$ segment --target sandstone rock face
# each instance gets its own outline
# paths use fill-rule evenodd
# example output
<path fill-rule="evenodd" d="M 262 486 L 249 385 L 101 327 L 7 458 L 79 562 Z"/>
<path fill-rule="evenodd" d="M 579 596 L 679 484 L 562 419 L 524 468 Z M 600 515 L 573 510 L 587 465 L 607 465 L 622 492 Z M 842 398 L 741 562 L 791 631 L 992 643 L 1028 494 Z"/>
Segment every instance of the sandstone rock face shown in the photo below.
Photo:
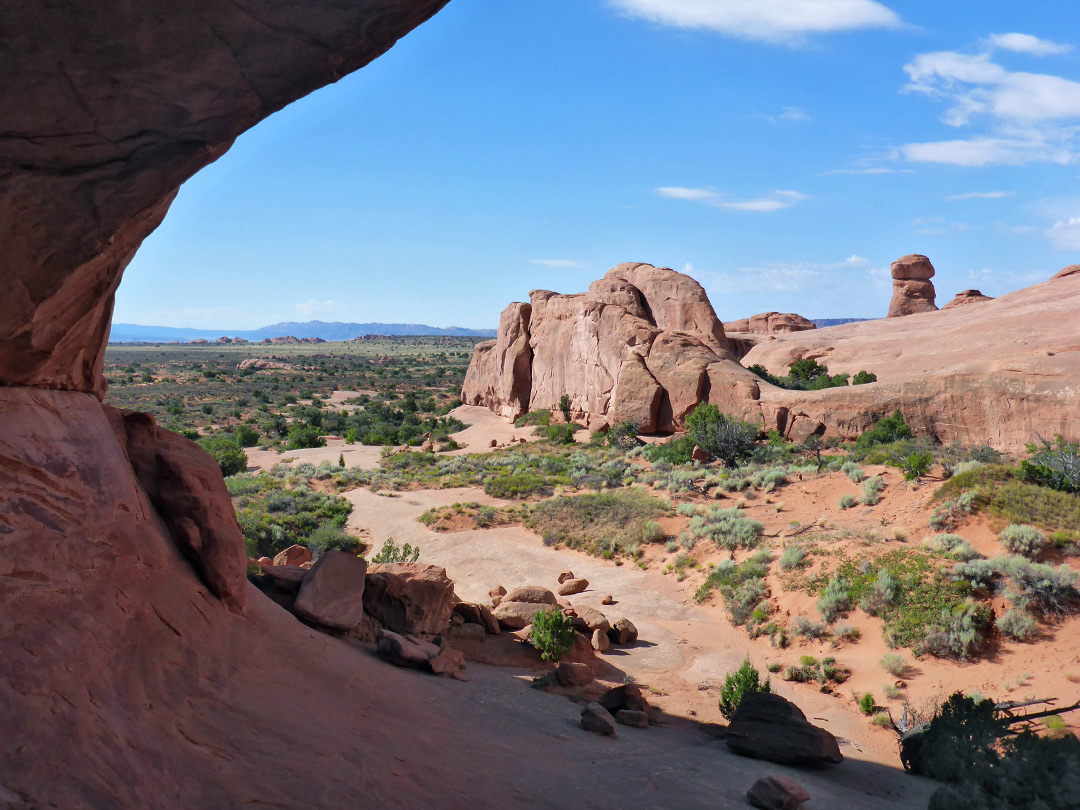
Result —
<path fill-rule="evenodd" d="M 1065 267 L 1053 276 L 1052 279 L 1058 279 L 1067 277 L 1073 275 L 1080 274 L 1080 264 L 1074 264 Z"/>
<path fill-rule="evenodd" d="M 769 335 L 816 329 L 816 324 L 804 317 L 794 313 L 788 313 L 768 312 L 755 315 L 749 318 L 723 324 L 726 335 L 731 332 L 748 333 L 759 335 Z"/>
<path fill-rule="evenodd" d="M 157 8 L 73 0 L 55 14 L 15 0 L 0 1 L 0 29 L 5 46 L 0 55 L 0 109 L 4 109 L 4 137 L 0 142 L 0 244 L 4 245 L 4 273 L 0 275 L 0 385 L 38 386 L 103 394 L 102 357 L 109 329 L 114 294 L 124 270 L 144 238 L 161 222 L 181 183 L 223 154 L 239 134 L 293 101 L 369 63 L 442 6 L 446 0 L 360 0 L 348 3 L 326 0 L 291 5 L 265 0 L 237 3 L 162 4 Z"/>
<path fill-rule="evenodd" d="M 363 610 L 396 633 L 414 635 L 438 635 L 447 631 L 454 604 L 459 601 L 444 568 L 416 563 L 384 563 L 374 565 L 369 569 L 363 594 Z"/>
<path fill-rule="evenodd" d="M 307 619 L 338 630 L 349 630 L 359 624 L 364 614 L 363 600 L 367 563 L 361 558 L 341 551 L 331 550 L 323 554 L 315 563 L 302 584 L 294 606 L 295 612 Z"/>
<path fill-rule="evenodd" d="M 994 300 L 993 298 L 982 294 L 979 290 L 973 289 L 969 289 L 956 294 L 956 296 L 947 304 L 941 309 L 946 310 L 981 302 Z"/>
<path fill-rule="evenodd" d="M 744 395 L 758 393 L 756 378 L 735 362 L 723 330 L 702 287 L 693 279 L 675 271 L 646 264 L 628 263 L 616 266 L 584 293 L 564 296 L 546 290 L 532 291 L 529 304 L 514 304 L 504 313 L 497 341 L 478 344 L 461 394 L 464 403 L 484 406 L 511 418 L 529 409 L 557 409 L 562 394 L 569 395 L 574 418 L 584 418 L 595 428 L 629 419 L 640 425 L 643 432 L 673 432 L 695 405 L 715 397 L 726 401 L 732 389 L 738 389 L 738 414 L 751 414 L 757 409 Z M 528 353 L 520 342 L 522 328 L 528 331 Z M 528 307 L 529 319 L 507 314 L 523 312 Z M 525 357 L 531 357 L 528 369 L 523 365 Z"/>
<path fill-rule="evenodd" d="M 312 556 L 310 550 L 306 547 L 298 544 L 294 544 L 280 552 L 274 557 L 273 566 L 299 566 L 312 560 Z"/>
<path fill-rule="evenodd" d="M 725 740 L 730 749 L 741 755 L 783 764 L 841 763 L 843 759 L 836 740 L 830 733 L 809 723 L 800 709 L 794 704 L 778 695 L 760 692 L 746 693 L 727 728 Z"/>
<path fill-rule="evenodd" d="M 798 810 L 804 802 L 809 801 L 811 796 L 804 788 L 788 776 L 781 774 L 773 774 L 757 780 L 747 793 L 747 798 L 751 805 L 762 810 Z"/>
<path fill-rule="evenodd" d="M 901 258 L 892 263 L 891 272 L 893 283 L 893 295 L 887 317 L 892 318 L 937 310 L 935 303 L 936 293 L 931 278 L 935 275 L 935 271 L 929 259 L 923 255 L 913 254 Z"/>

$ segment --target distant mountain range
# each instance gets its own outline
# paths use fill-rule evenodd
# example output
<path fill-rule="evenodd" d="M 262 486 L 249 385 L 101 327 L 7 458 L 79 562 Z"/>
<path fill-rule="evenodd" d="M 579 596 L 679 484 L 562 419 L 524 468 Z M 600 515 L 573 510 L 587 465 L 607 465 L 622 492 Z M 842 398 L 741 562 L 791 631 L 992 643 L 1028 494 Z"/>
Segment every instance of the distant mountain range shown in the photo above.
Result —
<path fill-rule="evenodd" d="M 220 337 L 240 337 L 253 343 L 268 338 L 291 336 L 298 338 L 320 338 L 327 341 L 343 341 L 370 334 L 386 335 L 435 336 L 477 336 L 496 337 L 496 329 L 471 329 L 453 326 L 442 328 L 419 324 L 353 323 L 310 321 L 305 323 L 287 322 L 275 324 L 252 330 L 204 329 L 148 326 L 131 324 L 113 323 L 109 339 L 112 343 L 129 343 L 188 342 L 199 339 L 213 341 Z"/>
<path fill-rule="evenodd" d="M 819 328 L 842 325 L 849 323 L 868 321 L 872 319 L 860 318 L 826 318 L 822 319 L 809 319 Z"/>

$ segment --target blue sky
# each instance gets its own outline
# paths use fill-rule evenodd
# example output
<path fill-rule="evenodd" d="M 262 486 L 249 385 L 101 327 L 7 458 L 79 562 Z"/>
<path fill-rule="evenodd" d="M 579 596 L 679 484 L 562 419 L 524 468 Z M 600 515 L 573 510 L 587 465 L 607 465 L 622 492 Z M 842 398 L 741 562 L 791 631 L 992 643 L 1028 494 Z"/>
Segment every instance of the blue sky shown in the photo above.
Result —
<path fill-rule="evenodd" d="M 889 306 L 889 262 L 906 253 L 926 253 L 935 264 L 939 306 L 971 286 L 995 296 L 1044 279 L 1080 257 L 1080 3 L 802 0 L 452 0 L 444 10 L 367 68 L 290 106 L 241 137 L 230 152 L 184 185 L 169 215 L 132 261 L 117 297 L 115 322 L 246 329 L 286 320 L 380 321 L 492 327 L 502 307 L 538 288 L 577 293 L 619 261 L 644 261 L 688 272 L 703 284 L 722 320 L 770 310 L 794 311 L 809 317 L 881 317 Z"/>

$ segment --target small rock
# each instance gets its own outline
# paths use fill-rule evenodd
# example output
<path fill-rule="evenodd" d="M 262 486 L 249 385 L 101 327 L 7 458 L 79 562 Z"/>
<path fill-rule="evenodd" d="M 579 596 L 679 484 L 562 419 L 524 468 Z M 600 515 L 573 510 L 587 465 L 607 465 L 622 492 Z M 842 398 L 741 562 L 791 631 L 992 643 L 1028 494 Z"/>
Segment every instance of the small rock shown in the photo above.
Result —
<path fill-rule="evenodd" d="M 608 632 L 609 638 L 612 643 L 620 645 L 630 644 L 638 641 L 638 631 L 631 621 L 625 618 L 619 618 L 614 624 Z"/>
<path fill-rule="evenodd" d="M 757 780 L 747 793 L 747 797 L 751 805 L 762 810 L 797 810 L 806 801 L 810 800 L 811 796 L 803 787 L 786 775 L 780 774 L 773 774 Z"/>
<path fill-rule="evenodd" d="M 312 557 L 310 550 L 304 546 L 298 545 L 292 545 L 281 552 L 274 557 L 273 564 L 275 566 L 293 565 L 298 566 L 306 562 L 311 561 Z"/>
<path fill-rule="evenodd" d="M 450 637 L 459 638 L 470 641 L 483 641 L 486 637 L 487 633 L 485 627 L 480 624 L 474 623 L 464 623 L 459 626 L 452 626 L 449 632 Z"/>
<path fill-rule="evenodd" d="M 586 686 L 594 680 L 593 672 L 586 664 L 561 661 L 556 670 L 556 677 L 559 684 L 565 687 L 575 687 Z"/>
<path fill-rule="evenodd" d="M 421 452 L 432 452 L 434 449 L 434 444 L 429 440 L 422 443 L 421 448 Z"/>
<path fill-rule="evenodd" d="M 589 703 L 581 711 L 581 724 L 583 729 L 605 736 L 616 737 L 616 723 L 611 714 L 602 706 L 596 703 Z"/>
<path fill-rule="evenodd" d="M 615 714 L 615 720 L 621 724 L 639 728 L 648 728 L 649 724 L 648 714 L 644 711 L 640 711 L 624 709 L 619 711 Z"/>
<path fill-rule="evenodd" d="M 507 592 L 505 588 L 500 585 L 492 589 L 489 594 L 492 600 L 493 606 L 498 606 L 498 605 Z"/>
<path fill-rule="evenodd" d="M 539 604 L 543 604 L 555 606 L 557 602 L 555 595 L 549 590 L 540 586 L 526 585 L 514 589 L 505 595 L 503 601 Z"/>
<path fill-rule="evenodd" d="M 698 461 L 703 463 L 709 461 L 709 455 L 703 450 L 699 446 L 695 445 L 692 451 L 691 457 L 693 461 Z"/>
<path fill-rule="evenodd" d="M 570 579 L 574 579 L 574 575 L 571 571 L 566 571 L 561 573 L 558 577 L 558 583 L 561 584 Z"/>
<path fill-rule="evenodd" d="M 606 633 L 600 629 L 596 629 L 592 634 L 591 642 L 594 650 L 599 652 L 603 652 L 609 649 L 610 645 L 610 641 Z"/>
<path fill-rule="evenodd" d="M 376 649 L 378 654 L 395 666 L 406 667 L 416 667 L 428 665 L 442 651 L 437 646 L 429 643 L 407 638 L 401 635 L 385 629 L 380 629 L 377 636 Z"/>
<path fill-rule="evenodd" d="M 610 605 L 614 603 L 613 596 L 609 594 L 602 596 L 601 603 L 603 605 Z"/>
<path fill-rule="evenodd" d="M 492 448 L 496 448 L 498 447 L 498 443 L 496 439 L 491 439 L 489 443 L 489 447 Z"/>
<path fill-rule="evenodd" d="M 266 556 L 258 558 L 257 563 L 261 566 L 271 566 L 274 564 L 272 559 Z"/>
<path fill-rule="evenodd" d="M 467 681 L 468 677 L 465 673 L 466 665 L 463 653 L 444 644 L 437 655 L 429 661 L 432 672 L 443 677 L 450 677 L 462 681 Z"/>
<path fill-rule="evenodd" d="M 494 616 L 492 610 L 482 605 L 478 605 L 479 611 L 480 624 L 484 627 L 487 633 L 491 635 L 500 635 L 501 629 L 498 621 Z"/>
<path fill-rule="evenodd" d="M 622 710 L 648 712 L 648 703 L 642 695 L 639 687 L 635 684 L 626 684 L 609 689 L 600 699 L 599 704 L 608 711 L 616 713 Z"/>
<path fill-rule="evenodd" d="M 561 583 L 558 589 L 558 594 L 562 596 L 567 596 L 577 594 L 582 592 L 588 588 L 589 583 L 587 579 L 570 578 Z"/>
<path fill-rule="evenodd" d="M 610 624 L 605 616 L 599 611 L 595 609 L 584 605 L 574 607 L 575 616 L 573 624 L 580 632 L 586 632 L 590 634 L 599 628 L 604 632 L 609 632 Z"/>

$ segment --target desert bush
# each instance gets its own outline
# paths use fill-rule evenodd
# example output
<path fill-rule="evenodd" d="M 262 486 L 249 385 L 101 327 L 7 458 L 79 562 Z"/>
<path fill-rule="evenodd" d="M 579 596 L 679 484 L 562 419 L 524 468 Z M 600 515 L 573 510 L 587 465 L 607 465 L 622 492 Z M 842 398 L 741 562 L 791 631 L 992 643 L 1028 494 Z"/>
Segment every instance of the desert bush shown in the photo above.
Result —
<path fill-rule="evenodd" d="M 247 467 L 247 457 L 244 451 L 236 439 L 228 435 L 217 435 L 199 439 L 198 444 L 211 455 L 220 467 L 223 476 L 229 476 L 246 471 Z"/>
<path fill-rule="evenodd" d="M 646 525 L 667 512 L 664 503 L 636 487 L 625 491 L 592 493 L 580 495 L 557 497 L 542 502 L 535 508 L 530 520 L 532 526 L 549 545 L 563 544 L 607 557 L 626 553 L 645 537 Z"/>
<path fill-rule="evenodd" d="M 684 435 L 659 444 L 650 444 L 646 446 L 645 455 L 650 461 L 665 461 L 671 464 L 681 465 L 690 463 L 695 444 L 693 438 Z"/>
<path fill-rule="evenodd" d="M 515 498 L 525 498 L 538 494 L 549 494 L 553 491 L 553 487 L 563 482 L 541 473 L 531 472 L 499 474 L 488 477 L 483 484 L 483 489 L 485 493 L 493 497 L 508 499 Z M 569 479 L 564 482 L 569 483 Z"/>
<path fill-rule="evenodd" d="M 234 432 L 234 437 L 240 447 L 252 447 L 257 445 L 260 439 L 260 435 L 254 428 L 247 424 L 240 424 Z"/>
<path fill-rule="evenodd" d="M 840 498 L 838 506 L 842 509 L 848 509 L 854 507 L 857 502 L 856 498 L 850 494 L 845 494 Z"/>
<path fill-rule="evenodd" d="M 858 701 L 859 710 L 865 715 L 869 715 L 873 713 L 876 705 L 875 700 L 872 694 L 868 692 L 861 695 Z"/>
<path fill-rule="evenodd" d="M 647 521 L 642 528 L 642 534 L 641 541 L 644 543 L 653 543 L 663 540 L 666 536 L 660 524 L 654 521 Z"/>
<path fill-rule="evenodd" d="M 790 571 L 802 567 L 805 563 L 807 552 L 806 547 L 799 545 L 793 545 L 786 548 L 782 554 L 779 562 L 781 569 Z"/>
<path fill-rule="evenodd" d="M 850 601 L 848 591 L 848 582 L 840 577 L 835 577 L 828 582 L 817 601 L 816 604 L 825 622 L 830 624 L 836 619 L 845 614 L 850 608 Z"/>
<path fill-rule="evenodd" d="M 624 420 L 608 430 L 606 437 L 607 444 L 612 447 L 615 447 L 624 451 L 629 451 L 641 445 L 641 441 L 638 436 L 639 430 L 639 425 L 631 420 Z"/>
<path fill-rule="evenodd" d="M 827 625 L 823 622 L 816 622 L 811 620 L 804 616 L 797 616 L 793 622 L 792 627 L 792 631 L 797 635 L 812 640 L 818 640 L 827 636 L 828 632 Z"/>
<path fill-rule="evenodd" d="M 713 540 L 718 547 L 733 551 L 738 548 L 755 548 L 760 540 L 760 535 L 764 528 L 761 522 L 745 517 L 741 510 L 737 508 L 728 509 L 714 508 L 706 513 L 697 515 L 691 519 L 688 530 L 696 538 L 707 538 Z"/>
<path fill-rule="evenodd" d="M 738 461 L 751 455 L 756 447 L 758 429 L 753 425 L 723 414 L 716 405 L 702 403 L 698 405 L 686 419 L 687 435 L 692 438 L 696 445 L 712 458 L 719 460 L 725 466 L 734 466 Z"/>
<path fill-rule="evenodd" d="M 864 370 L 856 373 L 851 381 L 851 385 L 860 385 L 878 381 L 876 375 L 870 372 Z"/>
<path fill-rule="evenodd" d="M 859 629 L 849 622 L 838 622 L 833 629 L 832 634 L 832 642 L 834 646 L 839 645 L 840 643 L 858 640 L 861 635 Z"/>
<path fill-rule="evenodd" d="M 529 641 L 540 653 L 543 660 L 559 661 L 570 651 L 576 639 L 577 633 L 570 618 L 557 608 L 539 610 L 533 617 Z"/>
<path fill-rule="evenodd" d="M 387 563 L 413 563 L 418 560 L 420 553 L 420 547 L 413 547 L 407 542 L 399 547 L 391 536 L 384 543 L 381 549 L 371 560 L 372 564 Z"/>
<path fill-rule="evenodd" d="M 552 414 L 550 410 L 544 409 L 538 409 L 540 410 L 530 411 L 516 419 L 514 423 L 516 427 L 535 426 L 549 426 Z"/>
<path fill-rule="evenodd" d="M 730 559 L 722 561 L 710 570 L 705 580 L 695 594 L 695 601 L 700 602 L 708 598 L 713 589 L 718 589 L 726 600 L 736 603 L 733 610 L 729 608 L 734 622 L 740 624 L 744 622 L 743 614 L 749 614 L 757 607 L 757 603 L 751 605 L 750 600 L 755 594 L 759 595 L 759 602 L 767 596 L 768 592 L 764 581 L 771 559 L 770 553 L 766 550 L 761 550 L 739 565 Z M 747 583 L 753 583 L 747 588 L 741 587 Z"/>
<path fill-rule="evenodd" d="M 877 616 L 889 607 L 896 597 L 899 584 L 886 568 L 882 567 L 859 604 L 860 608 L 870 615 Z"/>
<path fill-rule="evenodd" d="M 988 590 L 996 573 L 995 567 L 988 561 L 981 558 L 967 562 L 962 562 L 953 566 L 950 576 L 954 582 L 967 581 L 973 590 Z"/>
<path fill-rule="evenodd" d="M 1032 458 L 1021 463 L 1018 476 L 1024 481 L 1068 493 L 1080 493 L 1080 442 L 1068 442 L 1061 435 L 1057 435 L 1054 444 L 1044 439 L 1028 445 L 1027 450 L 1032 454 Z"/>
<path fill-rule="evenodd" d="M 729 720 L 733 717 L 744 695 L 750 692 L 771 692 L 770 680 L 767 676 L 763 682 L 759 673 L 747 657 L 737 671 L 727 674 L 724 684 L 721 689 L 719 701 L 719 707 L 724 717 Z"/>
<path fill-rule="evenodd" d="M 1045 534 L 1034 526 L 1018 524 L 1011 524 L 1001 531 L 999 538 L 1002 545 L 1008 552 L 1021 555 L 1030 559 L 1036 559 L 1048 543 L 1047 538 Z"/>
<path fill-rule="evenodd" d="M 906 423 L 899 409 L 896 409 L 892 415 L 881 419 L 870 429 L 864 432 L 856 442 L 856 450 L 863 450 L 868 449 L 874 445 L 888 444 L 905 439 L 909 439 L 913 436 L 910 428 Z"/>
<path fill-rule="evenodd" d="M 1018 607 L 1041 614 L 1065 614 L 1075 602 L 1077 595 L 1078 574 L 1065 563 L 1056 567 L 1031 562 L 1019 556 L 995 558 L 988 562 L 996 571 L 1008 577 L 1016 590 L 1011 601 Z"/>
<path fill-rule="evenodd" d="M 873 476 L 865 480 L 862 484 L 862 502 L 866 505 L 871 506 L 875 505 L 881 501 L 881 493 L 884 489 L 885 485 L 883 479 L 879 476 Z"/>
<path fill-rule="evenodd" d="M 319 429 L 312 425 L 301 422 L 295 422 L 288 426 L 285 448 L 291 450 L 320 447 L 325 446 L 326 442 Z"/>
<path fill-rule="evenodd" d="M 558 444 L 569 445 L 575 444 L 574 436 L 578 431 L 582 429 L 582 425 L 572 422 L 561 424 L 555 424 L 540 428 L 538 428 L 538 432 L 548 441 Z"/>
<path fill-rule="evenodd" d="M 879 661 L 880 666 L 895 677 L 902 677 L 907 667 L 907 662 L 904 656 L 898 653 L 886 653 Z"/>
<path fill-rule="evenodd" d="M 858 465 L 850 461 L 846 461 L 841 467 L 841 471 L 854 483 L 859 484 L 867 477 Z"/>
<path fill-rule="evenodd" d="M 568 394 L 563 393 L 560 397 L 559 404 L 559 409 L 563 416 L 566 423 L 571 422 L 571 400 Z"/>
<path fill-rule="evenodd" d="M 923 638 L 914 648 L 917 655 L 930 654 L 938 657 L 965 660 L 972 656 L 983 640 L 989 619 L 989 609 L 971 604 L 966 604 L 950 610 L 943 610 L 936 620 L 926 628 Z"/>
<path fill-rule="evenodd" d="M 358 546 L 357 540 L 343 531 L 340 527 L 331 522 L 320 525 L 301 542 L 312 552 L 313 557 L 317 559 L 327 551 L 332 550 L 351 551 Z"/>
<path fill-rule="evenodd" d="M 1014 640 L 1025 641 L 1031 638 L 1035 633 L 1037 626 L 1037 622 L 1027 611 L 1017 608 L 1011 608 L 995 620 L 995 627 L 1004 635 Z"/>
<path fill-rule="evenodd" d="M 933 464 L 933 458 L 932 454 L 926 451 L 921 451 L 910 454 L 899 459 L 895 464 L 903 473 L 905 480 L 913 480 L 918 481 L 929 471 Z"/>

